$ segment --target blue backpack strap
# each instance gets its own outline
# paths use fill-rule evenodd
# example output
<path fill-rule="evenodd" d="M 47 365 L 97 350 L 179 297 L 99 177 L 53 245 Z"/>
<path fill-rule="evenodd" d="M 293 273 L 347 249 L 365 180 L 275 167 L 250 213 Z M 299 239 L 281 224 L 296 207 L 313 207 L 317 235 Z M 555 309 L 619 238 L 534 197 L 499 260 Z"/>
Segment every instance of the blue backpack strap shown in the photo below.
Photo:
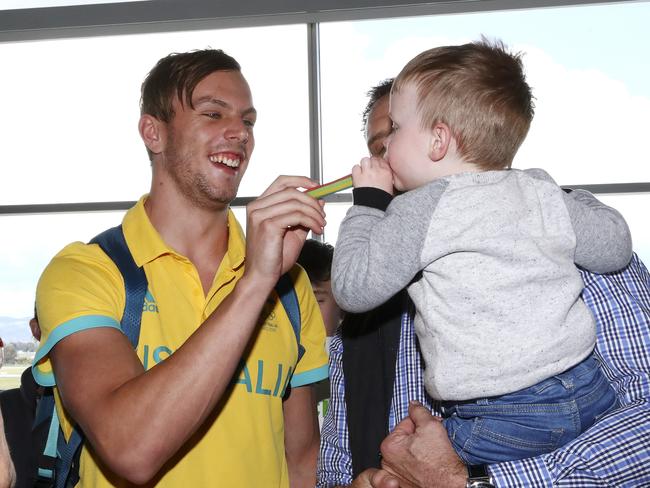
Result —
<path fill-rule="evenodd" d="M 55 408 L 53 392 L 51 388 L 46 388 L 44 393 L 38 400 L 34 422 L 32 428 L 32 442 L 36 445 L 40 446 L 45 440 L 45 445 L 43 451 L 40 455 L 34 488 L 44 488 L 51 487 L 56 465 L 57 450 L 57 438 L 59 430 L 59 423 Z"/>
<path fill-rule="evenodd" d="M 139 339 L 143 305 L 148 285 L 147 279 L 143 269 L 137 266 L 129 249 L 123 233 L 122 226 L 117 226 L 103 232 L 92 239 L 90 243 L 98 244 L 108 257 L 112 259 L 123 276 L 125 288 L 125 306 L 120 324 L 123 332 L 129 339 L 135 349 Z M 83 433 L 75 427 L 72 432 L 71 436 L 67 442 L 60 428 L 58 430 L 55 484 L 56 488 L 68 488 L 76 485 L 79 480 L 79 460 L 84 437 Z M 52 425 L 58 425 L 58 418 L 56 412 L 52 404 Z M 48 439 L 44 456 L 52 451 L 52 440 Z M 47 478 L 47 473 L 43 470 L 42 474 Z"/>
<path fill-rule="evenodd" d="M 134 348 L 137 347 L 140 331 L 143 304 L 148 284 L 144 269 L 137 266 L 126 243 L 121 225 L 107 230 L 93 238 L 90 243 L 98 244 L 102 249 L 114 262 L 123 276 L 125 287 L 125 306 L 120 326 L 129 339 Z"/>
<path fill-rule="evenodd" d="M 55 488 L 63 488 L 73 487 L 79 482 L 79 459 L 84 438 L 83 433 L 76 428 L 74 428 L 67 442 L 62 432 L 59 428 L 57 447 L 56 472 L 55 481 Z M 56 417 L 56 410 L 53 415 Z"/>
<path fill-rule="evenodd" d="M 306 352 L 300 341 L 301 329 L 301 317 L 299 303 L 292 280 L 288 272 L 281 276 L 275 288 L 278 295 L 291 323 L 298 346 L 298 362 Z"/>

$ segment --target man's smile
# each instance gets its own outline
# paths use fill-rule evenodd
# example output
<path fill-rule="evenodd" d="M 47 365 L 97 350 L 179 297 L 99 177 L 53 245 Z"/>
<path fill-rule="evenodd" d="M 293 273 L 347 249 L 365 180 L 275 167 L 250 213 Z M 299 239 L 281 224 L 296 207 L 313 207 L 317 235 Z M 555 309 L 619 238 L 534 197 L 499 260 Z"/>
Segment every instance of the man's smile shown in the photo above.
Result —
<path fill-rule="evenodd" d="M 231 168 L 238 168 L 243 161 L 243 157 L 241 154 L 230 152 L 221 152 L 219 153 L 211 154 L 208 156 L 209 160 L 213 163 L 219 163 L 227 166 Z"/>

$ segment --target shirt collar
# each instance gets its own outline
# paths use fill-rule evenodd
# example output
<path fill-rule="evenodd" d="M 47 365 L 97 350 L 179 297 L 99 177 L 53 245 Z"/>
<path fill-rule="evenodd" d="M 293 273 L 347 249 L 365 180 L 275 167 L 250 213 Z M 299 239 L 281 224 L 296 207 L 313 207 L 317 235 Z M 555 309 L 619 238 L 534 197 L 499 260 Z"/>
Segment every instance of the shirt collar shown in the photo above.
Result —
<path fill-rule="evenodd" d="M 147 194 L 139 199 L 135 206 L 129 209 L 123 220 L 123 229 L 127 243 L 136 263 L 140 267 L 166 254 L 179 254 L 166 244 L 151 222 L 146 212 L 144 204 L 148 196 Z M 236 270 L 243 265 L 245 257 L 245 239 L 243 231 L 233 212 L 229 208 L 228 217 L 229 236 L 228 241 L 228 250 L 220 268 Z"/>

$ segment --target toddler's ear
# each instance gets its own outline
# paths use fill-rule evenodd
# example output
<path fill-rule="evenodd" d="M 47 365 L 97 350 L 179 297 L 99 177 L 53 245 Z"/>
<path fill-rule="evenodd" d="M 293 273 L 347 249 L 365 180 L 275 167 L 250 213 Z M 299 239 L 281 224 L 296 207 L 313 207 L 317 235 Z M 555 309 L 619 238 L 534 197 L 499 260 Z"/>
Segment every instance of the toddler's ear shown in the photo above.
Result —
<path fill-rule="evenodd" d="M 452 138 L 453 137 L 450 129 L 447 125 L 441 122 L 437 122 L 433 127 L 430 134 L 429 157 L 432 161 L 437 162 L 441 160 L 446 156 L 450 146 Z"/>

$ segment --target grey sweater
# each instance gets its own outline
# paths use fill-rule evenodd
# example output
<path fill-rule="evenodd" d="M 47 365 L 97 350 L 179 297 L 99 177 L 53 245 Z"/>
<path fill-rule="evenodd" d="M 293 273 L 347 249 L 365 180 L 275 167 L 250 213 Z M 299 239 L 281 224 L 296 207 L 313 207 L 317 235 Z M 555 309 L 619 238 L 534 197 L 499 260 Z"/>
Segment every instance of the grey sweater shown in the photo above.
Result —
<path fill-rule="evenodd" d="M 499 395 L 525 388 L 572 367 L 590 354 L 595 344 L 595 322 L 580 296 L 584 285 L 575 264 L 599 274 L 624 268 L 632 256 L 631 234 L 622 216 L 584 191 L 563 192 L 546 172 L 538 169 L 512 170 L 466 173 L 440 179 L 395 198 L 385 211 L 362 205 L 353 205 L 341 224 L 332 267 L 332 286 L 335 298 L 344 310 L 360 313 L 375 308 L 406 286 L 416 308 L 415 326 L 426 366 L 424 377 L 427 390 L 434 399 L 461 400 Z M 422 270 L 422 278 L 413 279 Z"/>

